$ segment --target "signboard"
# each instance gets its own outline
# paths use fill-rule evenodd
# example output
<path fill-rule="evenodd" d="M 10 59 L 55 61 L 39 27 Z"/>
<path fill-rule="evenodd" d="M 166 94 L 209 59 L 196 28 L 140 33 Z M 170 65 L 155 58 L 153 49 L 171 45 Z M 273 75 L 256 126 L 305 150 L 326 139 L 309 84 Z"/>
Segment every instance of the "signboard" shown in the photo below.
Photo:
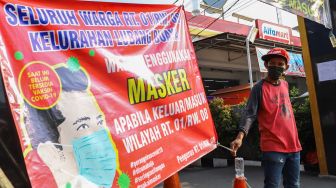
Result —
<path fill-rule="evenodd" d="M 265 39 L 266 40 L 270 40 L 274 41 L 288 44 L 292 44 L 293 43 L 291 40 L 292 35 L 292 31 L 291 28 L 284 26 L 283 26 L 260 20 L 256 20 L 256 25 L 259 30 L 259 38 Z"/>
<path fill-rule="evenodd" d="M 287 11 L 311 20 L 321 24 L 325 25 L 325 27 L 330 28 L 332 27 L 331 19 L 330 15 L 329 0 L 258 0 L 266 3 Z"/>
<path fill-rule="evenodd" d="M 290 57 L 288 70 L 286 70 L 285 74 L 289 76 L 296 76 L 305 77 L 304 65 L 303 62 L 302 55 L 297 53 L 288 52 Z M 265 66 L 264 65 L 264 61 L 260 58 L 264 55 L 270 50 L 257 47 L 256 48 L 257 55 L 260 71 L 261 72 L 267 72 L 267 70 Z"/>
<path fill-rule="evenodd" d="M 204 91 L 193 47 L 186 22 L 183 8 L 170 5 L 140 5 L 68 0 L 50 1 L 33 0 L 28 2 L 1 0 L 0 55 L 1 69 L 10 106 L 21 143 L 23 154 L 32 187 L 153 187 L 162 181 L 215 148 L 217 141 L 213 123 Z"/>
<path fill-rule="evenodd" d="M 320 82 L 334 80 L 336 80 L 336 60 L 333 60 L 331 61 L 319 63 L 317 65 L 317 70 L 319 81 Z"/>

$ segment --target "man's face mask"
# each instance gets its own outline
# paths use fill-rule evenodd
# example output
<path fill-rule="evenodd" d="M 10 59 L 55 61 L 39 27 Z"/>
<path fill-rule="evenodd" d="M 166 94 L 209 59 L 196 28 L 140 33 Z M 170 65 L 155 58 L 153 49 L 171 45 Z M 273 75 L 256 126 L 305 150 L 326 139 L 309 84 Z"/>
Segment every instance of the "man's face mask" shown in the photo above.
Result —
<path fill-rule="evenodd" d="M 106 130 L 101 130 L 93 133 L 93 134 L 76 139 L 73 142 L 73 148 L 76 162 L 78 166 L 79 170 L 79 174 L 83 176 L 92 182 L 100 186 L 105 187 L 111 187 L 115 176 L 116 168 L 116 154 L 111 144 L 110 139 Z"/>
<path fill-rule="evenodd" d="M 284 67 L 274 66 L 268 66 L 268 73 L 269 77 L 273 80 L 278 80 L 284 71 Z"/>

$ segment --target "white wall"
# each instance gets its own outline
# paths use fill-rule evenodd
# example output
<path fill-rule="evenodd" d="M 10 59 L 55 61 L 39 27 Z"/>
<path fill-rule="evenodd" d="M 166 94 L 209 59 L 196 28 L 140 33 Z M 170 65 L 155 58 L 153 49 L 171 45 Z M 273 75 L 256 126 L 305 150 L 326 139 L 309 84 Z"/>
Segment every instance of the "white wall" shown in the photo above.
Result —
<path fill-rule="evenodd" d="M 240 53 L 214 49 L 206 49 L 196 52 L 198 64 L 201 69 L 201 73 L 202 77 L 210 78 L 225 79 L 239 80 L 241 85 L 242 84 L 248 83 L 249 77 L 247 59 L 245 52 Z M 260 79 L 259 68 L 257 60 L 256 54 L 252 54 L 251 59 L 253 74 L 253 79 L 256 80 Z"/>

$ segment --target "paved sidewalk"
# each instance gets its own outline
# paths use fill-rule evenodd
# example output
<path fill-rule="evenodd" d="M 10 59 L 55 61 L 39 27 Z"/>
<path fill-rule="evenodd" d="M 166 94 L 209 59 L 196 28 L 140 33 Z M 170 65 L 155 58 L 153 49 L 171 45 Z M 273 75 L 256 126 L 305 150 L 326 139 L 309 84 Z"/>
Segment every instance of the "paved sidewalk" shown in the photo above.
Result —
<path fill-rule="evenodd" d="M 231 167 L 214 168 L 189 167 L 183 170 L 179 173 L 180 181 L 183 188 L 231 188 L 234 175 L 234 166 L 229 166 Z M 301 188 L 336 188 L 336 178 L 322 177 L 321 178 L 309 174 L 302 171 L 301 176 Z M 245 166 L 245 175 L 251 188 L 263 188 L 263 172 L 261 167 L 251 166 Z M 155 188 L 163 188 L 162 184 L 161 184 Z"/>

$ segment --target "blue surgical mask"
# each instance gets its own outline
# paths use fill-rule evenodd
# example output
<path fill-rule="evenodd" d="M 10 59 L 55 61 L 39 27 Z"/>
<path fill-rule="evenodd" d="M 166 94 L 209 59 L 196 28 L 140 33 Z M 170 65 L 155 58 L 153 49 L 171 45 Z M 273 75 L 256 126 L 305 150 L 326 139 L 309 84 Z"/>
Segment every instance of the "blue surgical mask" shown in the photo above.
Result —
<path fill-rule="evenodd" d="M 100 130 L 90 135 L 82 137 L 73 141 L 73 148 L 76 161 L 79 168 L 79 174 L 83 176 L 92 182 L 102 187 L 111 187 L 115 176 L 116 170 L 116 154 L 111 142 L 108 134 L 106 130 Z"/>

